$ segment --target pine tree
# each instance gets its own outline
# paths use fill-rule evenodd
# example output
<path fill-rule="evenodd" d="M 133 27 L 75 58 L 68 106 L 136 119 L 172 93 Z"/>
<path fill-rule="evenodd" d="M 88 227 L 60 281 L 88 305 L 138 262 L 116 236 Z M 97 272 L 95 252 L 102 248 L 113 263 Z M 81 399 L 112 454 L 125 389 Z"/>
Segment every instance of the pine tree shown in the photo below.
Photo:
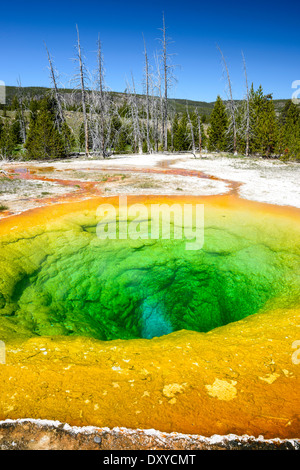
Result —
<path fill-rule="evenodd" d="M 281 111 L 280 115 L 279 120 L 280 125 L 283 126 L 286 124 L 286 121 L 289 110 L 293 103 L 292 100 L 288 100 L 285 104 Z M 296 105 L 296 109 L 298 109 L 297 107 Z"/>
<path fill-rule="evenodd" d="M 116 137 L 115 151 L 118 153 L 122 153 L 126 152 L 127 147 L 129 144 L 126 130 L 122 127 Z"/>
<path fill-rule="evenodd" d="M 209 135 L 208 148 L 211 151 L 227 151 L 229 144 L 229 137 L 228 133 L 229 127 L 229 120 L 226 112 L 226 108 L 220 96 L 218 96 L 213 109 L 210 119 L 210 124 L 208 132 Z"/>
<path fill-rule="evenodd" d="M 173 120 L 172 125 L 171 143 L 172 150 L 174 151 L 175 149 L 174 142 L 175 136 L 177 136 L 179 124 L 179 117 L 178 113 L 176 113 Z"/>
<path fill-rule="evenodd" d="M 186 113 L 184 113 L 178 123 L 178 126 L 176 131 L 172 131 L 174 132 L 173 137 L 173 142 L 174 150 L 177 151 L 181 151 L 188 150 L 189 146 L 188 137 L 188 133 L 187 129 L 188 119 Z"/>
<path fill-rule="evenodd" d="M 4 123 L 0 123 L 0 156 L 8 159 L 12 157 L 14 151 L 15 145 L 12 138 L 11 127 L 8 121 L 6 119 Z"/>
<path fill-rule="evenodd" d="M 283 152 L 281 159 L 285 160 L 287 159 L 300 160 L 300 112 L 296 105 L 290 101 L 283 111 L 284 113 L 284 124 L 282 128 L 281 136 L 282 140 Z"/>
<path fill-rule="evenodd" d="M 79 148 L 80 152 L 84 151 L 85 147 L 85 128 L 83 122 L 80 127 L 79 132 L 78 140 Z"/>
<path fill-rule="evenodd" d="M 237 110 L 236 114 L 237 136 L 237 152 L 240 154 L 245 154 L 246 152 L 246 139 L 245 122 L 245 118 L 246 108 L 244 103 L 238 107 Z"/>
<path fill-rule="evenodd" d="M 15 147 L 23 143 L 21 132 L 21 126 L 19 116 L 17 112 L 16 118 L 13 121 L 10 129 L 11 137 Z"/>
<path fill-rule="evenodd" d="M 72 151 L 76 144 L 76 141 L 71 129 L 65 121 L 61 124 L 61 136 L 63 143 L 64 149 L 66 154 L 69 155 Z"/>
<path fill-rule="evenodd" d="M 25 145 L 27 152 L 27 159 L 33 159 L 61 158 L 66 156 L 65 142 L 58 130 L 56 126 L 56 118 L 55 107 L 52 100 L 44 99 L 41 104 L 41 108 L 38 113 L 33 115 L 31 118 L 28 136 Z"/>
<path fill-rule="evenodd" d="M 13 111 L 18 111 L 19 109 L 19 101 L 17 95 L 14 95 L 14 96 L 11 103 L 10 109 Z"/>
<path fill-rule="evenodd" d="M 260 155 L 268 157 L 275 153 L 276 147 L 278 143 L 278 138 L 279 128 L 273 101 L 271 96 L 263 96 L 263 102 L 257 117 L 257 124 L 255 130 L 255 147 L 258 151 Z"/>
<path fill-rule="evenodd" d="M 30 125 L 32 125 L 34 121 L 35 122 L 37 118 L 38 112 L 41 106 L 40 102 L 34 99 L 33 98 L 30 102 L 29 106 L 30 116 Z"/>

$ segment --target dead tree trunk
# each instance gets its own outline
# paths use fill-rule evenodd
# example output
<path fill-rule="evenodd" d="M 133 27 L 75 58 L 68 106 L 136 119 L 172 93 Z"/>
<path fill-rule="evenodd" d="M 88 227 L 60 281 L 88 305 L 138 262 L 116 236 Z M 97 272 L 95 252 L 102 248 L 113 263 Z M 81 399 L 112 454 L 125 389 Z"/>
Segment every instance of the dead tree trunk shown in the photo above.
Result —
<path fill-rule="evenodd" d="M 188 122 L 190 129 L 192 144 L 192 149 L 194 156 L 195 154 L 195 144 L 194 131 L 192 122 L 190 116 L 188 106 L 186 103 L 186 107 Z"/>
<path fill-rule="evenodd" d="M 100 37 L 98 37 L 97 46 L 97 69 L 93 78 L 93 85 L 89 94 L 89 139 L 92 145 L 93 152 L 99 154 L 104 158 L 108 157 L 111 153 L 112 141 L 112 124 L 113 116 L 117 114 L 113 107 L 113 101 L 105 86 L 104 69 L 102 47 Z"/>
<path fill-rule="evenodd" d="M 198 112 L 198 111 L 197 107 L 195 111 L 197 118 L 198 127 L 199 141 L 199 155 L 201 158 L 202 146 L 202 136 L 201 123 L 201 119 Z"/>
<path fill-rule="evenodd" d="M 103 64 L 102 47 L 100 39 L 100 36 L 98 36 L 98 41 L 97 45 L 98 47 L 97 51 L 98 67 L 98 80 L 99 102 L 99 107 L 100 121 L 99 125 L 100 141 L 100 146 L 102 155 L 105 159 L 106 155 L 106 147 L 105 128 L 106 120 L 108 117 L 106 114 L 105 98 L 104 91 L 104 69 Z"/>
<path fill-rule="evenodd" d="M 22 88 L 21 79 L 19 78 L 17 82 L 18 84 L 18 99 L 20 112 L 19 116 L 19 120 L 21 132 L 21 139 L 22 137 L 23 144 L 25 144 L 27 136 L 26 127 L 25 115 L 24 110 L 23 90 Z"/>
<path fill-rule="evenodd" d="M 146 136 L 147 148 L 147 152 L 151 152 L 152 150 L 150 142 L 150 110 L 149 89 L 149 80 L 150 76 L 149 71 L 149 63 L 147 51 L 146 44 L 144 36 L 143 35 L 144 43 L 144 53 L 145 61 L 144 72 L 145 76 L 146 100 Z"/>
<path fill-rule="evenodd" d="M 100 103 L 104 102 L 103 101 L 104 85 L 104 69 L 103 65 L 102 46 L 100 36 L 98 36 L 97 46 L 97 50 L 98 70 L 98 86 L 100 97 Z"/>
<path fill-rule="evenodd" d="M 174 109 L 171 109 L 170 114 L 169 112 L 170 126 L 170 145 L 172 152 L 174 149 L 174 123 L 175 115 L 176 113 Z"/>
<path fill-rule="evenodd" d="M 79 31 L 78 27 L 76 24 L 77 34 L 77 57 L 79 68 L 79 74 L 81 93 L 81 98 L 83 117 L 84 122 L 85 140 L 85 152 L 86 156 L 89 156 L 89 138 L 88 123 L 87 114 L 86 97 L 85 74 L 83 61 L 82 54 Z"/>
<path fill-rule="evenodd" d="M 246 64 L 245 58 L 243 52 L 242 53 L 243 62 L 244 68 L 245 77 L 246 91 L 246 149 L 245 154 L 248 158 L 249 154 L 249 150 L 250 132 L 250 107 L 249 90 L 247 73 Z"/>
<path fill-rule="evenodd" d="M 61 125 L 64 121 L 65 122 L 62 105 L 61 101 L 61 97 L 58 88 L 56 75 L 53 63 L 53 61 L 50 54 L 45 42 L 44 43 L 46 50 L 49 64 L 50 76 L 52 83 L 57 104 L 58 110 L 58 120 L 57 118 L 58 126 L 59 131 L 61 129 Z"/>
<path fill-rule="evenodd" d="M 218 49 L 221 55 L 225 70 L 227 79 L 229 95 L 229 108 L 230 114 L 233 133 L 233 150 L 234 154 L 237 154 L 237 130 L 236 125 L 235 108 L 235 104 L 233 98 L 232 88 L 230 76 L 226 61 L 222 51 L 221 50 L 219 46 L 217 46 Z"/>
<path fill-rule="evenodd" d="M 158 55 L 157 52 L 154 56 L 156 68 L 156 86 L 158 99 L 158 103 L 157 124 L 158 143 L 163 149 L 164 143 L 164 103 L 162 89 L 162 77 L 160 60 Z M 157 152 L 159 149 L 159 145 L 157 145 Z"/>
<path fill-rule="evenodd" d="M 167 133 L 168 111 L 168 75 L 167 52 L 167 44 L 166 33 L 165 18 L 163 14 L 163 30 L 162 28 L 163 34 L 163 62 L 164 84 L 164 94 L 163 127 L 163 134 L 164 146 L 164 150 L 167 151 Z"/>
<path fill-rule="evenodd" d="M 168 53 L 168 47 L 171 39 L 167 38 L 166 31 L 165 18 L 163 13 L 163 26 L 160 30 L 162 31 L 162 37 L 160 40 L 162 47 L 161 56 L 163 72 L 164 87 L 163 110 L 162 127 L 163 137 L 162 135 L 164 150 L 167 151 L 168 145 L 168 102 L 169 92 L 172 82 L 174 78 L 172 70 L 176 67 L 170 63 L 171 54 Z"/>
<path fill-rule="evenodd" d="M 139 118 L 139 113 L 136 94 L 135 87 L 134 79 L 132 75 L 132 85 L 133 89 L 132 92 L 131 92 L 129 83 L 128 85 L 127 83 L 127 87 L 130 94 L 129 96 L 130 100 L 130 105 L 132 121 L 133 129 L 133 137 L 134 139 L 135 153 L 138 148 L 139 155 L 140 154 L 142 154 L 143 149 L 141 132 Z"/>
<path fill-rule="evenodd" d="M 158 152 L 159 130 L 159 104 L 158 99 L 156 93 L 157 88 L 154 82 L 153 81 L 153 77 L 152 76 L 151 83 L 151 112 L 152 120 L 151 118 L 152 124 L 154 145 L 154 147 L 155 152 Z"/>

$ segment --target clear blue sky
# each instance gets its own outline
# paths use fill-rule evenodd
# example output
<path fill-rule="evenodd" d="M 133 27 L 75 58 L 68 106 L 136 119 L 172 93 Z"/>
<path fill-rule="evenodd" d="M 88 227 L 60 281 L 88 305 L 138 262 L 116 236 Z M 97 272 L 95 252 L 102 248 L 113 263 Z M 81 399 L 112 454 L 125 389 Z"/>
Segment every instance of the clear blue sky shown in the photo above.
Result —
<path fill-rule="evenodd" d="M 0 79 L 8 85 L 16 85 L 19 75 L 23 86 L 49 86 L 49 75 L 43 41 L 45 41 L 54 58 L 56 67 L 60 71 L 62 84 L 68 87 L 68 81 L 73 72 L 74 45 L 76 41 L 76 22 L 79 27 L 85 55 L 90 69 L 95 67 L 96 42 L 99 32 L 102 40 L 107 84 L 113 91 L 124 91 L 126 79 L 134 74 L 137 91 L 142 92 L 143 46 L 142 32 L 145 37 L 150 58 L 159 47 L 160 29 L 164 10 L 169 35 L 173 41 L 169 52 L 177 54 L 173 58 L 174 64 L 180 64 L 176 71 L 177 82 L 171 93 L 172 97 L 208 101 L 214 101 L 218 94 L 225 98 L 225 81 L 222 77 L 222 67 L 219 53 L 216 48 L 216 43 L 220 46 L 227 60 L 231 75 L 235 99 L 241 99 L 244 94 L 244 80 L 241 53 L 243 49 L 247 63 L 249 81 L 257 87 L 262 84 L 265 93 L 273 93 L 274 98 L 290 98 L 292 93 L 291 85 L 294 80 L 300 80 L 300 30 L 297 21 L 299 11 L 296 3 L 289 0 L 281 3 L 255 0 L 240 2 L 227 1 L 155 0 L 150 1 L 88 0 L 59 1 L 55 0 L 27 1 L 1 1 L 0 18 Z"/>

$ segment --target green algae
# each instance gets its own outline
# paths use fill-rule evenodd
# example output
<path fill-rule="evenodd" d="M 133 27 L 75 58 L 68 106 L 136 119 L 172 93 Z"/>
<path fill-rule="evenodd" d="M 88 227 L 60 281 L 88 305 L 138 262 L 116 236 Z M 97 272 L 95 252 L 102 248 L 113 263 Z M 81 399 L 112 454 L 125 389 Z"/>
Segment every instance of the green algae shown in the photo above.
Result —
<path fill-rule="evenodd" d="M 245 211 L 235 211 L 207 208 L 205 219 L 205 242 L 203 248 L 197 251 L 187 251 L 185 240 L 129 240 L 100 240 L 96 234 L 97 219 L 94 213 L 87 211 L 49 222 L 46 226 L 40 226 L 1 239 L 0 248 L 0 338 L 6 340 L 21 337 L 62 335 L 72 336 L 88 336 L 103 340 L 142 338 L 151 338 L 183 329 L 206 332 L 264 310 L 283 306 L 291 308 L 299 305 L 300 279 L 300 233 L 298 225 L 286 219 L 264 214 L 256 216 Z"/>

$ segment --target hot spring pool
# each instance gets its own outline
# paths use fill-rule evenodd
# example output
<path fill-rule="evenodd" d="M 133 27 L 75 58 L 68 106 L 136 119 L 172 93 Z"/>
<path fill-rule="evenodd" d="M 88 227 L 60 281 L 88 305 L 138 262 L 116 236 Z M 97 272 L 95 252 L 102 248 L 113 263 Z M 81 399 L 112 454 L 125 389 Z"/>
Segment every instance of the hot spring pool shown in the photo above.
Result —
<path fill-rule="evenodd" d="M 4 220 L 0 223 L 0 338 L 7 346 L 7 365 L 2 370 L 2 417 L 42 417 L 65 420 L 74 424 L 118 425 L 190 432 L 255 432 L 249 421 L 251 403 L 271 400 L 263 387 L 258 389 L 261 397 L 254 397 L 255 391 L 245 392 L 259 372 L 265 379 L 257 382 L 262 387 L 273 384 L 273 368 L 253 373 L 253 368 L 263 368 L 270 355 L 270 345 L 275 348 L 271 355 L 290 361 L 278 337 L 285 332 L 289 340 L 290 355 L 296 316 L 300 306 L 300 228 L 298 212 L 226 197 L 204 198 L 136 198 L 130 202 L 156 203 L 201 202 L 205 204 L 204 244 L 201 250 L 187 251 L 184 239 L 102 240 L 97 237 L 96 228 L 99 221 L 96 214 L 100 199 L 43 208 Z M 18 407 L 10 404 L 12 377 L 18 377 L 21 400 Z M 280 421 L 263 425 L 259 424 L 277 435 L 282 434 Z M 239 410 L 238 424 L 230 425 L 234 402 Z M 241 406 L 248 399 L 246 416 L 242 419 Z M 88 412 L 81 407 L 85 402 L 94 406 Z M 289 377 L 290 368 L 285 364 L 283 376 Z M 164 403 L 165 420 L 159 417 Z M 221 423 L 213 427 L 213 417 Z M 111 198 L 110 203 L 117 205 L 117 198 Z M 115 398 L 108 398 L 111 387 Z M 73 394 L 72 405 L 67 392 Z M 243 376 L 241 391 L 237 388 Z M 280 382 L 275 374 L 276 388 Z M 294 396 L 288 410 L 294 406 Z M 59 399 L 56 392 L 59 383 Z"/>
<path fill-rule="evenodd" d="M 184 329 L 205 332 L 241 319 L 265 309 L 287 306 L 291 307 L 299 305 L 299 227 L 275 215 L 259 214 L 242 209 L 206 205 L 205 212 L 204 246 L 201 250 L 187 251 L 185 240 L 100 240 L 96 235 L 97 218 L 92 211 L 75 212 L 49 221 L 46 226 L 32 226 L 25 232 L 16 232 L 3 238 L 0 253 L 1 258 L 0 313 L 13 336 L 81 335 L 104 340 L 146 338 L 161 336 Z"/>

